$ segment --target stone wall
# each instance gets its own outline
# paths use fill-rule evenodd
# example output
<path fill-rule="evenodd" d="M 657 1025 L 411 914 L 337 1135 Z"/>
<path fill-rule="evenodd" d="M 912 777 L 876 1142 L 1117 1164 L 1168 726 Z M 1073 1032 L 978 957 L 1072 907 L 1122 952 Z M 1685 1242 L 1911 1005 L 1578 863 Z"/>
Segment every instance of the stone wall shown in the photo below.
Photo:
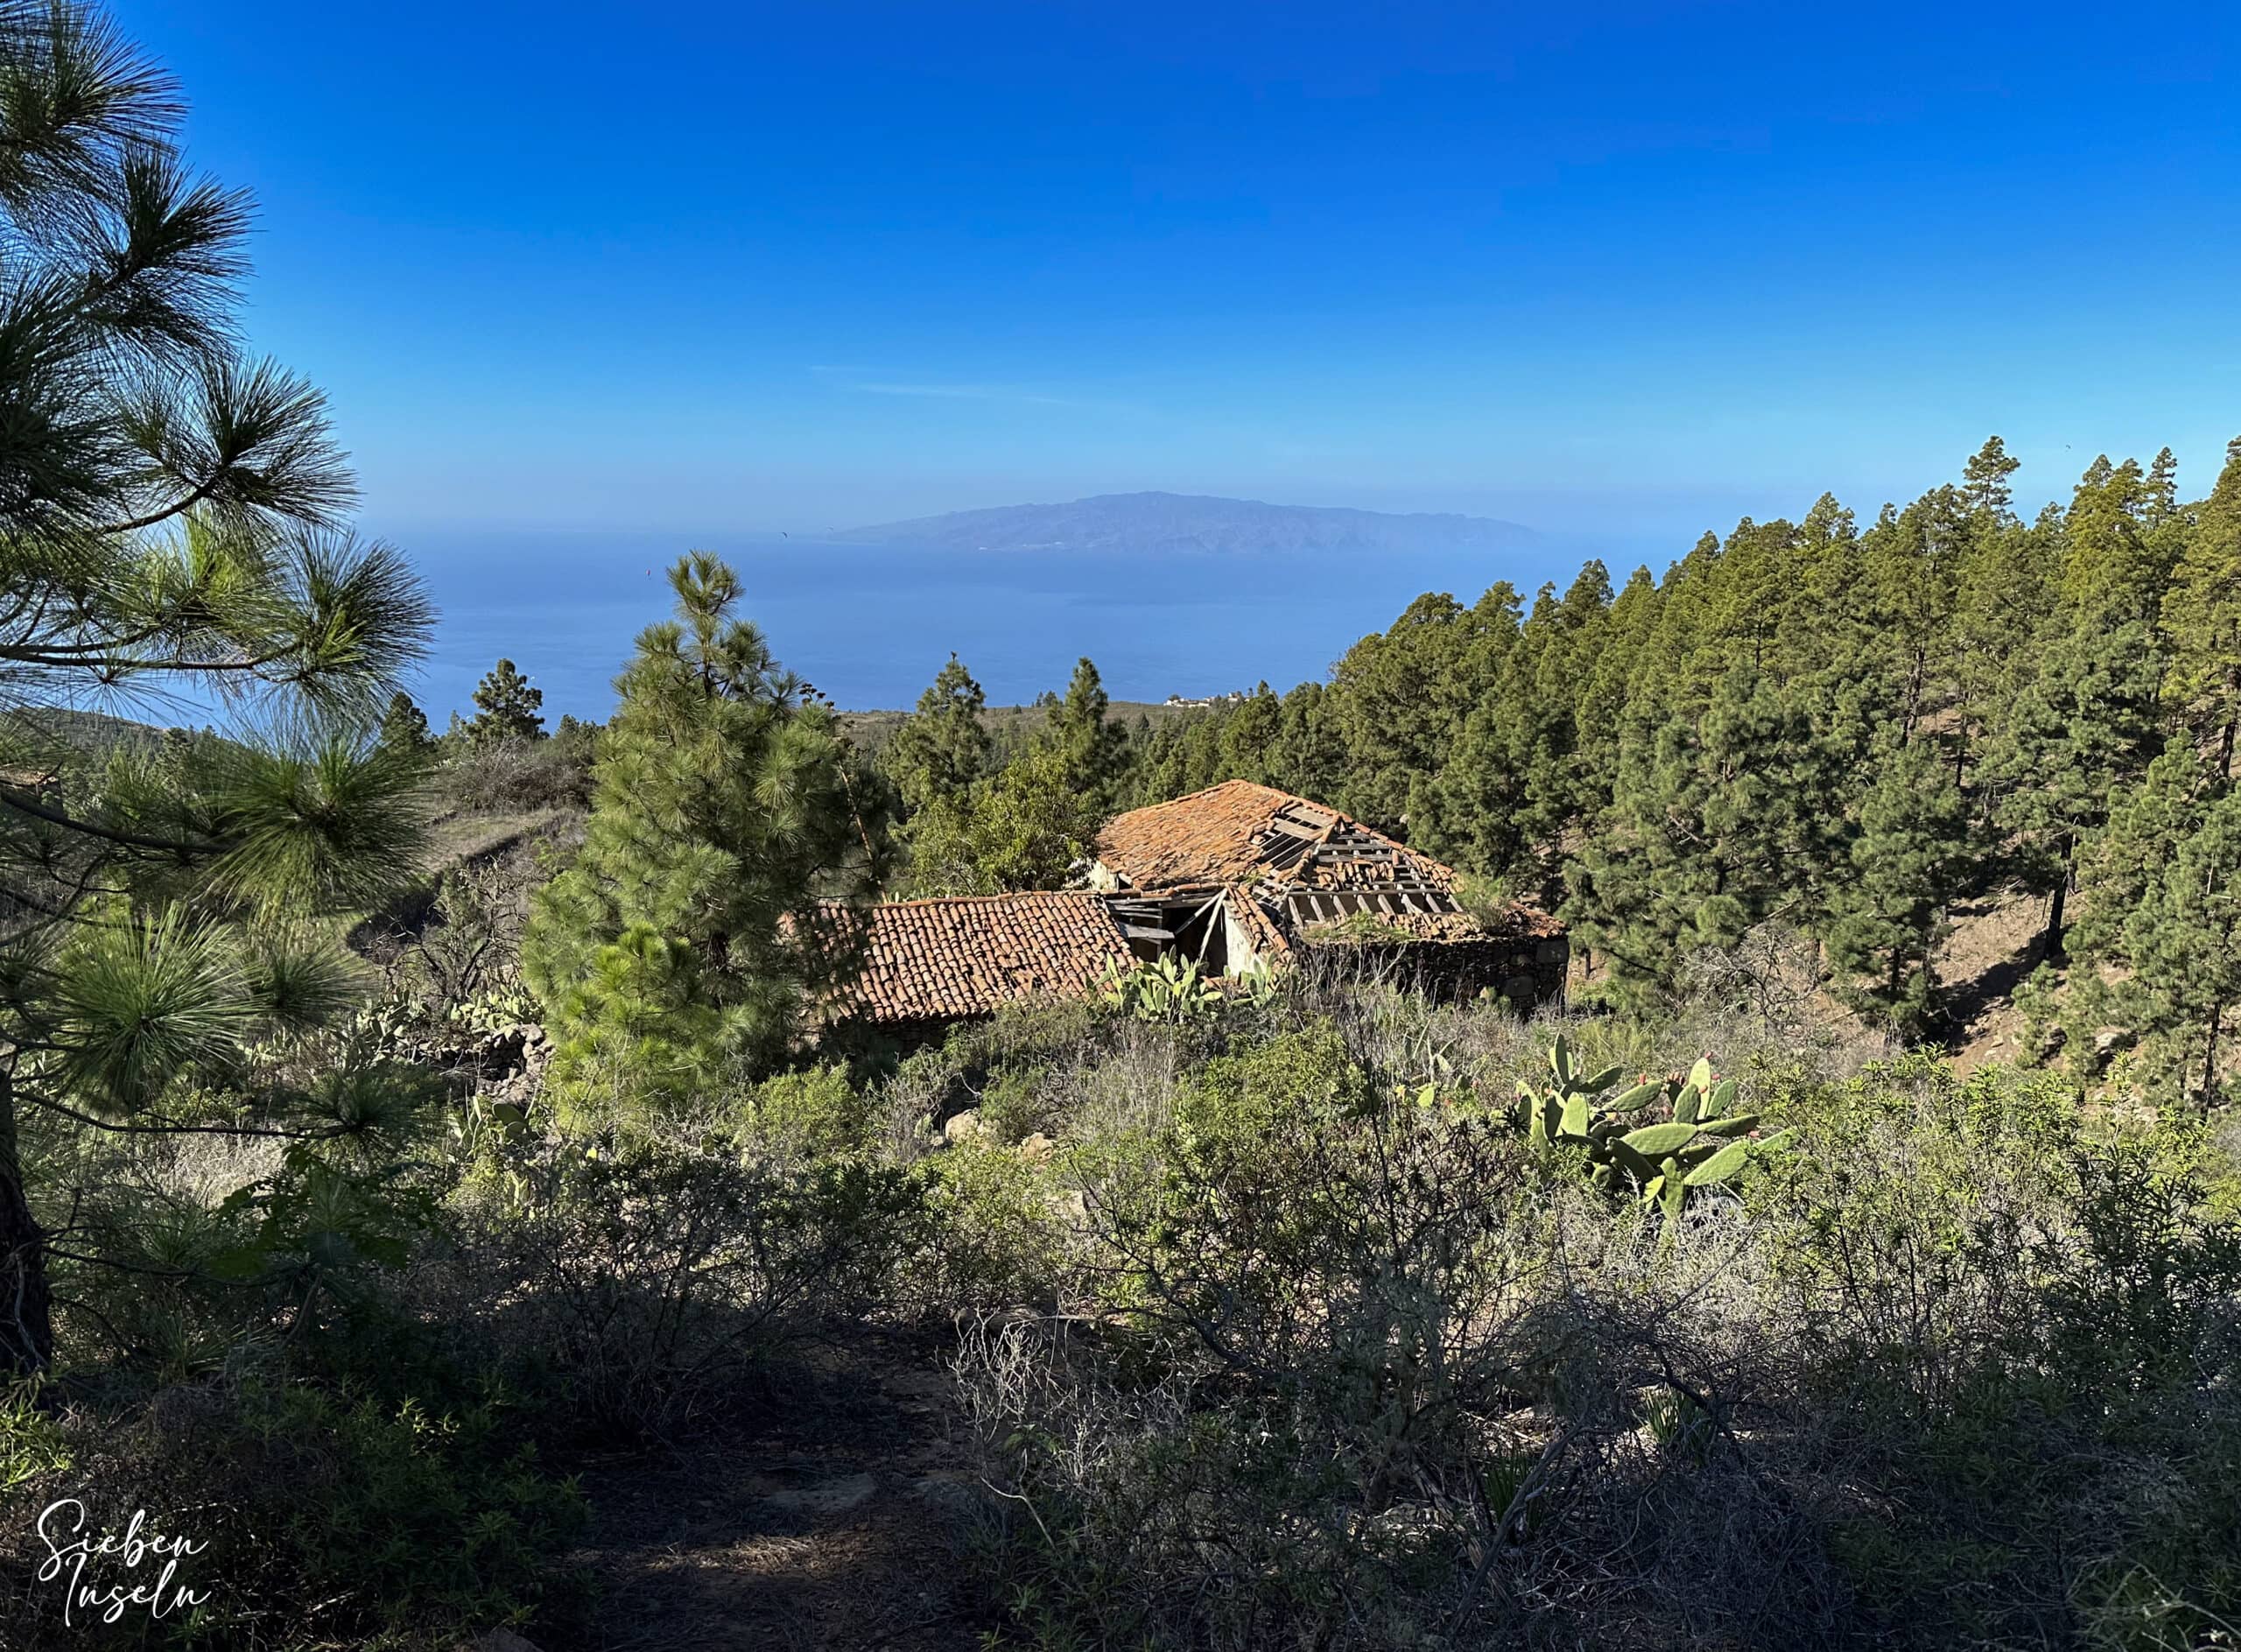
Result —
<path fill-rule="evenodd" d="M 1521 1009 L 1563 999 L 1569 961 L 1569 942 L 1561 937 L 1484 937 L 1444 940 L 1409 940 L 1320 943 L 1308 949 L 1319 961 L 1394 980 L 1394 983 L 1444 1002 L 1471 998 L 1488 990 L 1507 997 Z"/>

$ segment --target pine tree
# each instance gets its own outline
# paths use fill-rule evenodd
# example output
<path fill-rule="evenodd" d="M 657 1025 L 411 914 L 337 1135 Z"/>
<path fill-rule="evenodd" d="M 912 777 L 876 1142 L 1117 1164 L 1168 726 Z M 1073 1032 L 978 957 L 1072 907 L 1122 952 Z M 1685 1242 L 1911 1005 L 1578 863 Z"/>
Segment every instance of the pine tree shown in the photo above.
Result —
<path fill-rule="evenodd" d="M 2149 1081 L 2168 1077 L 2182 1100 L 2194 1096 L 2205 1109 L 2223 1095 L 2223 1067 L 2230 1046 L 2234 1010 L 2241 1002 L 2241 794 L 2226 793 L 2207 805 L 2194 829 L 2182 838 L 2124 925 L 2125 955 L 2132 972 L 2121 992 L 2142 1038 Z"/>
<path fill-rule="evenodd" d="M 915 814 L 944 800 L 964 798 L 987 777 L 994 744 L 983 721 L 986 692 L 953 653 L 886 749 L 882 763 L 907 808 Z"/>
<path fill-rule="evenodd" d="M 1902 731 L 1889 725 L 1868 769 L 1873 778 L 1857 809 L 1857 833 L 1849 847 L 1850 876 L 1832 881 L 1825 946 L 1838 993 L 1851 1007 L 1911 1040 L 1926 1034 L 1937 1008 L 1933 964 L 1949 903 L 1967 885 L 1972 868 L 1967 807 L 1937 749 L 1926 740 L 1900 744 Z"/>
<path fill-rule="evenodd" d="M 993 756 L 994 744 L 982 721 L 986 693 L 953 654 L 884 753 L 882 766 L 893 782 L 908 816 L 901 835 L 909 856 L 908 887 L 916 895 L 976 893 L 980 884 L 969 840 L 970 826 L 980 801 Z"/>
<path fill-rule="evenodd" d="M 1243 701 L 1226 709 L 1220 720 L 1221 768 L 1226 771 L 1222 778 L 1241 778 L 1261 784 L 1281 784 L 1274 770 L 1282 725 L 1281 703 L 1264 680 Z"/>
<path fill-rule="evenodd" d="M 862 813 L 854 754 L 827 707 L 804 700 L 799 681 L 776 665 L 758 630 L 735 615 L 743 595 L 735 573 L 713 557 L 695 552 L 670 573 L 678 617 L 648 628 L 616 685 L 617 708 L 600 739 L 592 812 L 577 860 L 536 896 L 523 948 L 524 977 L 546 1009 L 555 1053 L 546 1087 L 577 1127 L 646 1121 L 763 1070 L 786 1052 L 818 998 L 844 981 L 854 961 L 837 939 L 854 931 L 825 902 L 860 906 L 873 896 L 884 868 L 877 820 Z"/>
<path fill-rule="evenodd" d="M 1410 813 L 1411 796 L 1438 775 L 1463 715 L 1475 698 L 1458 687 L 1467 658 L 1483 678 L 1500 642 L 1487 632 L 1514 634 L 1518 622 L 1516 593 L 1505 584 L 1495 587 L 1474 609 L 1465 609 L 1449 594 L 1428 594 L 1415 600 L 1387 631 L 1361 638 L 1336 664 L 1328 693 L 1326 716 L 1345 752 L 1339 794 L 1324 800 L 1388 828 L 1403 826 Z"/>
<path fill-rule="evenodd" d="M 2075 884 L 2079 851 L 2108 819 L 2112 799 L 2143 776 L 2161 749 L 2163 731 L 2158 705 L 2165 668 L 2157 628 L 2170 570 L 2167 537 L 2150 531 L 2148 481 L 2135 460 L 2115 466 L 2104 454 L 2089 466 L 2060 524 L 2062 551 L 2056 602 L 2018 672 L 2024 679 L 1985 740 L 1978 777 L 1995 823 L 2010 839 L 2010 867 L 2024 887 L 2049 896 L 2042 952 L 2049 960 L 2064 959 L 2068 897 Z"/>
<path fill-rule="evenodd" d="M 966 894 L 1063 888 L 1089 853 L 1112 802 L 1123 795 L 1132 781 L 1127 729 L 1109 716 L 1109 701 L 1092 661 L 1082 658 L 1063 698 L 1048 692 L 1042 699 L 1048 720 L 1021 754 L 973 791 L 966 808 L 935 812 L 912 848 L 924 865 L 914 867 L 914 886 L 924 893 Z M 1213 736 L 1217 749 L 1221 721 L 1207 717 L 1190 726 Z"/>
<path fill-rule="evenodd" d="M 2144 774 L 2161 746 L 2157 703 L 2160 665 L 2146 622 L 2134 620 L 2108 628 L 2086 624 L 2048 646 L 2034 678 L 2019 692 L 2005 723 L 1988 739 L 1979 770 L 1998 823 L 2011 840 L 2010 865 L 2023 886 L 2049 898 L 2041 954 L 2053 960 L 2063 958 L 2066 907 L 2080 847 L 2106 820 L 2112 794 Z"/>
<path fill-rule="evenodd" d="M 477 744 L 543 738 L 544 732 L 541 711 L 543 695 L 509 658 L 501 658 L 480 681 L 472 699 L 478 713 L 466 726 L 467 738 Z"/>
<path fill-rule="evenodd" d="M 1584 944 L 1607 960 L 1617 995 L 1633 1002 L 1671 985 L 1689 953 L 1733 946 L 1753 926 L 1778 917 L 1802 928 L 1818 923 L 1844 845 L 1840 790 L 1847 765 L 1816 735 L 1803 705 L 1781 685 L 1739 662 L 1724 676 L 1699 718 L 1668 721 L 1622 756 L 1619 789 L 1599 829 L 1566 866 L 1570 893 L 1564 907 Z"/>
<path fill-rule="evenodd" d="M 1473 872 L 1509 879 L 1545 896 L 1553 894 L 1560 844 L 1564 835 L 1597 802 L 1598 787 L 1581 751 L 1576 710 L 1582 681 L 1596 668 L 1606 646 L 1613 600 L 1606 568 L 1591 559 L 1561 599 L 1545 587 L 1511 646 L 1500 651 L 1491 681 L 1479 687 L 1475 706 L 1464 716 L 1427 801 L 1412 806 L 1411 827 L 1426 847 Z"/>
<path fill-rule="evenodd" d="M 405 692 L 399 690 L 390 697 L 379 725 L 378 737 L 382 743 L 411 752 L 423 751 L 433 742 L 425 714 Z"/>
<path fill-rule="evenodd" d="M 1796 614 L 1806 595 L 1800 537 L 1789 522 L 1779 520 L 1761 524 L 1746 517 L 1710 562 L 1704 595 L 1707 627 L 1691 659 L 1682 662 L 1685 680 L 1708 692 L 1733 663 L 1742 662 L 1756 671 L 1795 676 L 1803 662 L 1795 657 L 1795 643 L 1810 630 L 1796 622 Z"/>
<path fill-rule="evenodd" d="M 2053 632 L 2062 532 L 2058 517 L 2050 514 L 2034 524 L 2022 524 L 2007 509 L 2006 483 L 1972 481 L 1961 490 L 1971 506 L 1958 572 L 1953 629 L 1956 738 L 1952 745 L 1956 782 L 1966 783 L 1969 768 L 1989 730 L 2004 723 L 2037 657 L 2041 639 Z M 2015 465 L 2002 453 L 1995 465 L 1986 460 L 1997 440 L 1970 462 L 1971 475 L 2002 476 Z"/>
<path fill-rule="evenodd" d="M 1127 730 L 1109 716 L 1109 700 L 1094 663 L 1085 657 L 1079 660 L 1064 696 L 1051 706 L 1044 737 L 1059 754 L 1068 782 L 1099 810 L 1111 798 L 1125 773 Z"/>
<path fill-rule="evenodd" d="M 1899 513 L 1887 512 L 1865 538 L 1862 549 L 1870 594 L 1872 636 L 1877 640 L 1876 666 L 1891 678 L 1902 742 L 1911 742 L 1925 721 L 1944 710 L 1952 697 L 1952 650 L 1962 571 L 1970 543 L 1968 514 L 1958 489 L 1936 489 Z"/>
<path fill-rule="evenodd" d="M 1343 750 L 1329 728 L 1324 685 L 1308 681 L 1282 696 L 1278 725 L 1269 760 L 1272 784 L 1310 798 L 1327 800 L 1336 796 L 1343 786 Z"/>
<path fill-rule="evenodd" d="M 1998 517 L 2007 515 L 2013 497 L 2007 481 L 2021 465 L 2006 453 L 2002 437 L 1992 435 L 1964 466 L 1962 493 L 1971 513 Z"/>
<path fill-rule="evenodd" d="M 2159 450 L 2151 464 L 2144 487 L 2142 510 L 2145 519 L 2151 528 L 2159 525 L 2177 513 L 2179 506 L 2177 482 L 2177 461 L 2173 450 L 2167 446 Z"/>
<path fill-rule="evenodd" d="M 102 1266 L 93 1227 L 120 1191 L 99 1179 L 65 1192 L 52 1183 L 83 1156 L 69 1133 L 249 1128 L 312 1144 L 379 1128 L 408 1089 L 360 1058 L 306 1076 L 275 1058 L 354 1006 L 350 971 L 309 920 L 376 902 L 411 872 L 419 838 L 417 761 L 368 737 L 381 707 L 424 649 L 432 615 L 418 583 L 394 552 L 354 544 L 336 525 L 353 489 L 315 390 L 236 347 L 232 312 L 249 203 L 187 168 L 174 144 L 181 113 L 170 82 L 95 11 L 13 7 L 0 25 L 0 208 L 9 276 L 0 288 L 0 400 L 9 410 L 0 472 L 0 1369 L 36 1372 L 53 1361 L 57 1334 L 49 1268 Z M 229 698 L 238 712 L 235 737 L 170 740 L 151 755 L 123 746 L 90 771 L 65 734 L 64 717 L 91 704 L 127 711 L 175 698 Z M 59 1257 L 41 1222 L 74 1220 L 76 1248 Z M 22 1128 L 35 1121 L 49 1150 L 26 1154 Z"/>
<path fill-rule="evenodd" d="M 1535 751 L 1552 740 L 1542 721 L 1547 707 L 1524 692 L 1525 684 L 1513 679 L 1470 714 L 1450 747 L 1447 759 L 1435 781 L 1416 790 L 1409 814 L 1413 842 L 1469 871 L 1504 878 L 1520 870 L 1534 845 L 1530 823 L 1536 814 L 1533 786 Z"/>
<path fill-rule="evenodd" d="M 2083 898 L 2069 940 L 2076 956 L 2085 962 L 2124 967 L 2126 955 L 2124 936 L 2128 919 L 2160 881 L 2181 842 L 2195 830 L 2218 787 L 2192 748 L 2182 743 L 2168 749 L 2149 764 L 2141 781 L 2111 792 L 2105 824 L 2079 847 L 2076 882 Z"/>
<path fill-rule="evenodd" d="M 1733 659 L 1706 645 L 1717 635 L 1713 598 L 1723 550 L 1718 537 L 1707 531 L 1680 561 L 1669 566 L 1658 584 L 1647 634 L 1627 660 L 1623 715 L 1625 739 L 1645 739 L 1669 718 L 1698 716 Z"/>
<path fill-rule="evenodd" d="M 1830 495 L 1823 494 L 1799 523 L 1790 559 L 1803 598 L 1791 611 L 1778 655 L 1779 669 L 1814 681 L 1821 692 L 1856 679 L 1863 661 L 1873 658 L 1878 624 L 1866 565 L 1865 541 L 1853 515 Z"/>
<path fill-rule="evenodd" d="M 2135 620 L 2155 623 L 2170 569 L 2171 544 L 2167 537 L 2151 532 L 2153 500 L 2147 481 L 2136 460 L 2115 467 L 2104 454 L 2094 461 L 2078 484 L 2064 522 L 2066 556 L 2062 575 L 2062 595 L 2065 607 L 2082 624 L 2107 627 Z"/>
<path fill-rule="evenodd" d="M 2214 767 L 2222 777 L 2232 775 L 2237 732 L 2241 730 L 2241 436 L 2229 443 L 2226 460 L 2212 494 L 2185 535 L 2163 615 L 2173 656 L 2173 667 L 2166 685 L 2167 697 L 2188 725 L 2214 743 Z"/>
<path fill-rule="evenodd" d="M 1581 662 L 1574 689 L 1573 720 L 1579 778 L 1581 819 L 1591 822 L 1616 787 L 1622 732 L 1628 724 L 1629 685 L 1657 628 L 1662 594 L 1647 566 L 1637 567 L 1612 601 L 1593 657 Z"/>

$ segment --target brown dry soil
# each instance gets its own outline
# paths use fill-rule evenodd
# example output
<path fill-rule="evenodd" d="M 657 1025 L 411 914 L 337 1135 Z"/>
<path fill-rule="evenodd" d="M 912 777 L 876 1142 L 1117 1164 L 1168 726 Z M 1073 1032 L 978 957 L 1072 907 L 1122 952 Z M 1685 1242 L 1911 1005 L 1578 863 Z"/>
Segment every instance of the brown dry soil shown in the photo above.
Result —
<path fill-rule="evenodd" d="M 535 1632 L 543 1652 L 670 1652 L 671 1648 L 804 1652 L 811 1648 L 878 1648 L 901 1652 L 972 1652 L 992 1621 L 969 1581 L 963 1553 L 977 1506 L 965 1429 L 953 1406 L 946 1350 L 929 1339 L 877 1334 L 816 1356 L 811 1367 L 789 1381 L 770 1417 L 701 1433 L 672 1450 L 592 1465 L 582 1474 L 592 1523 L 576 1562 L 599 1587 L 587 1627 L 576 1633 Z"/>
<path fill-rule="evenodd" d="M 1941 985 L 1948 995 L 1949 1023 L 1944 1041 L 1958 1071 L 1965 1073 L 1987 1063 L 2018 1059 L 2023 1017 L 2013 1004 L 2013 994 L 2041 960 L 2040 942 L 2048 905 L 2043 898 L 2010 893 L 1959 904 L 1949 914 L 1952 928 L 1936 961 Z"/>

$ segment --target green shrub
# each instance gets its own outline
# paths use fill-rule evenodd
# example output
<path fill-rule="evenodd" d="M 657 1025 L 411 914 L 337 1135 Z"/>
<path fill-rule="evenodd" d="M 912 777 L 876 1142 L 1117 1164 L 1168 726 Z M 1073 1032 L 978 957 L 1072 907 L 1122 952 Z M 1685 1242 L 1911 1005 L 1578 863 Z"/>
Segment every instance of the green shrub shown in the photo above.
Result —
<path fill-rule="evenodd" d="M 556 1563 L 581 1527 L 586 1508 L 576 1485 L 544 1471 L 516 1403 L 495 1387 L 467 1402 L 443 1405 L 297 1386 L 245 1390 L 238 1437 L 268 1491 L 233 1511 L 246 1540 L 265 1547 L 266 1587 L 276 1599 L 314 1603 L 337 1629 L 531 1624 L 549 1604 L 566 1605 L 573 1592 Z M 233 1582 L 234 1571 L 214 1564 L 214 1573 Z"/>
<path fill-rule="evenodd" d="M 485 1185 L 462 1190 L 458 1250 L 449 1267 L 456 1316 L 485 1359 L 537 1395 L 563 1437 L 671 1438 L 690 1418 L 764 1395 L 768 1376 L 807 1332 L 828 1319 L 861 1314 L 883 1296 L 900 1262 L 923 1247 L 927 1219 L 923 1192 L 909 1172 L 845 1156 L 803 1163 L 742 1155 L 734 1135 L 712 1127 L 676 1127 L 666 1136 L 632 1136 L 594 1146 L 547 1142 L 520 1162 L 524 1197 Z"/>
<path fill-rule="evenodd" d="M 1319 1023 L 1210 1061 L 1177 1100 L 1173 1131 L 1176 1153 L 1192 1176 L 1212 1185 L 1266 1172 L 1281 1176 L 1280 1157 L 1300 1150 L 1317 1129 L 1365 1114 L 1378 1105 L 1371 1077 L 1356 1060 L 1336 1027 Z"/>
<path fill-rule="evenodd" d="M 783 1155 L 800 1158 L 832 1158 L 861 1154 L 868 1146 L 870 1111 L 868 1099 L 856 1088 L 846 1066 L 834 1064 L 783 1072 L 766 1079 L 751 1091 L 745 1108 L 747 1129 L 757 1141 Z"/>
<path fill-rule="evenodd" d="M 2231 1490 L 2241 1466 L 2241 1405 L 2219 1374 L 2235 1363 L 2241 1246 L 2223 1183 L 2231 1172 L 2191 1129 L 2165 1125 L 2124 1132 L 2084 1120 L 2063 1078 L 1985 1068 L 1962 1080 L 1944 1064 L 1918 1058 L 1874 1068 L 1851 1083 L 1790 1097 L 1785 1106 L 1809 1149 L 1764 1179 L 1753 1196 L 1775 1234 L 1776 1288 L 1787 1295 L 1824 1450 L 1872 1479 L 1883 1494 L 1836 1521 L 1830 1536 L 1872 1616 L 1896 1642 L 1914 1645 L 2073 1638 L 2130 1648 L 2195 1646 L 2237 1606 L 2241 1502 Z"/>
<path fill-rule="evenodd" d="M 1528 1163 L 1523 1143 L 1484 1116 L 1430 1115 L 1389 1100 L 1336 1025 L 1316 1022 L 1209 1061 L 1177 1098 L 1171 1125 L 1141 1155 L 1119 1147 L 1067 1163 L 1090 1180 L 1082 1244 L 1108 1316 L 1092 1339 L 1028 1323 L 989 1329 L 967 1350 L 966 1382 L 1009 1510 L 987 1557 L 1024 1629 L 1043 1645 L 1400 1644 L 1454 1608 L 1469 1571 L 1466 1545 L 1486 1490 L 1516 1458 L 1517 1443 L 1487 1420 L 1539 1387 L 1512 1339 L 1522 1303 L 1509 1283 Z"/>
<path fill-rule="evenodd" d="M 997 1310 L 1020 1304 L 1050 1308 L 1062 1295 L 1071 1237 L 1062 1197 L 1048 1165 L 1001 1147 L 970 1142 L 924 1161 L 919 1169 L 931 1227 L 913 1269 L 913 1288 L 921 1305 L 944 1311 Z"/>
<path fill-rule="evenodd" d="M 467 1380 L 404 1323 L 350 1351 L 333 1345 L 292 1373 L 271 1361 L 235 1379 L 213 1375 L 132 1394 L 112 1384 L 102 1400 L 46 1414 L 12 1413 L 5 1423 L 11 1469 L 25 1470 L 0 1505 L 0 1611 L 40 1645 L 37 1632 L 61 1634 L 60 1585 L 37 1582 L 37 1512 L 60 1499 L 76 1500 L 92 1527 L 119 1527 L 138 1508 L 154 1527 L 205 1546 L 182 1563 L 176 1580 L 205 1599 L 188 1612 L 167 1617 L 150 1645 L 440 1646 L 492 1626 L 566 1621 L 581 1604 L 581 1589 L 561 1563 L 587 1512 L 577 1486 L 544 1466 L 519 1402 L 497 1385 Z"/>
<path fill-rule="evenodd" d="M 994 1142 L 1001 1144 L 1015 1143 L 1041 1130 L 1051 1120 L 1043 1096 L 1048 1074 L 1040 1065 L 1016 1066 L 1006 1065 L 993 1072 L 979 1096 L 978 1107 L 980 1127 Z"/>

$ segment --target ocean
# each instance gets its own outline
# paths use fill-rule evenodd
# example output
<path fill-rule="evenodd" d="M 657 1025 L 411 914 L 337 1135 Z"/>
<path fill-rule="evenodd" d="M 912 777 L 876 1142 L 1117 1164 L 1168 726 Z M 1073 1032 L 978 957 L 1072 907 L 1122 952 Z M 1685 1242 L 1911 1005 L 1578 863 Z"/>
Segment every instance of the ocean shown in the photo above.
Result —
<path fill-rule="evenodd" d="M 1412 598 L 1427 590 L 1449 590 L 1468 604 L 1496 579 L 1509 578 L 1528 598 L 1544 578 L 1567 582 L 1580 563 L 1578 551 L 1536 543 L 1531 550 L 1367 558 L 1335 553 L 1120 556 L 1052 552 L 975 553 L 788 539 L 629 535 L 423 532 L 390 535 L 421 568 L 443 614 L 433 653 L 418 693 L 439 730 L 496 658 L 509 657 L 544 691 L 548 721 L 565 713 L 601 720 L 612 707 L 611 683 L 643 627 L 671 611 L 665 570 L 685 548 L 712 550 L 740 570 L 748 595 L 743 612 L 762 629 L 778 659 L 846 709 L 909 707 L 955 650 L 997 704 L 1023 703 L 1045 688 L 1063 689 L 1080 656 L 1094 658 L 1113 699 L 1155 701 L 1318 678 L 1359 636 L 1386 628 Z"/>

